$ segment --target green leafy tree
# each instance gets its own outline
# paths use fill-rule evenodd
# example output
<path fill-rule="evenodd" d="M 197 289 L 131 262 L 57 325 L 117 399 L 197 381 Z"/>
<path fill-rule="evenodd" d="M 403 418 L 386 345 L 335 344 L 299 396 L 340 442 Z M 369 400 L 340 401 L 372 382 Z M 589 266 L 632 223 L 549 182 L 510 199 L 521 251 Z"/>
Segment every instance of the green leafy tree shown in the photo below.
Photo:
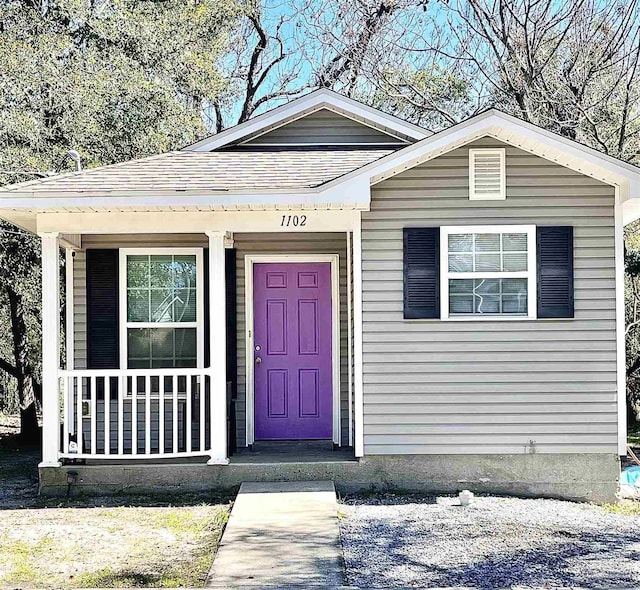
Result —
<path fill-rule="evenodd" d="M 128 160 L 181 147 L 207 134 L 212 103 L 225 95 L 228 87 L 219 65 L 241 12 L 234 0 L 139 0 L 9 0 L 0 3 L 0 184 L 29 180 L 72 167 L 67 153 L 70 148 L 79 152 L 86 167 Z M 8 316 L 11 329 L 0 334 L 0 369 L 16 378 L 24 433 L 34 436 L 37 431 L 35 400 L 39 397 L 40 319 L 40 253 L 37 239 L 4 222 L 0 227 L 0 306 Z"/>

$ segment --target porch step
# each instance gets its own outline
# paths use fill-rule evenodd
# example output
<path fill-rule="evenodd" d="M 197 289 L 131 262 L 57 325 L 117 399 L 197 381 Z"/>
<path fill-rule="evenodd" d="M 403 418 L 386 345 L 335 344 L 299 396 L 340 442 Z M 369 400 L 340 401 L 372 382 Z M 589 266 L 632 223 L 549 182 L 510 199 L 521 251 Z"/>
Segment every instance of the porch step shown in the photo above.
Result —
<path fill-rule="evenodd" d="M 286 588 L 317 586 L 328 588 L 342 587 L 345 578 L 337 517 L 337 506 L 334 484 L 330 481 L 300 481 L 296 482 L 244 482 L 241 486 L 207 580 L 207 587 L 218 588 L 261 587 Z"/>

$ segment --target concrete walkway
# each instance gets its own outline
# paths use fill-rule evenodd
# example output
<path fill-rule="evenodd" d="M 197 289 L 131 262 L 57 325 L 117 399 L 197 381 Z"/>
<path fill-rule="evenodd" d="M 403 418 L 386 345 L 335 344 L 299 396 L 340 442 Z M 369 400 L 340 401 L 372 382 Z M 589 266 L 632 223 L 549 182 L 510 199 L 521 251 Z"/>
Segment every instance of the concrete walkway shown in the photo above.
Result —
<path fill-rule="evenodd" d="M 217 554 L 207 580 L 207 587 L 239 588 L 244 586 L 288 588 L 318 586 L 329 588 L 341 587 L 344 583 L 344 569 L 337 515 L 337 504 L 333 482 L 246 482 L 242 484 L 220 544 Z"/>

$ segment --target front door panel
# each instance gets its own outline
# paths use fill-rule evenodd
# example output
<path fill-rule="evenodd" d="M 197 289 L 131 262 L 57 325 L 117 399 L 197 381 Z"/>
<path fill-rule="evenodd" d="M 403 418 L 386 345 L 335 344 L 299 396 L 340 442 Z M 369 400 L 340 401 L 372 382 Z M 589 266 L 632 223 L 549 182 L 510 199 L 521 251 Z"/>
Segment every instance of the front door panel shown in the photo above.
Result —
<path fill-rule="evenodd" d="M 254 326 L 255 440 L 332 439 L 332 322 L 331 263 L 256 263 L 254 267 Z"/>

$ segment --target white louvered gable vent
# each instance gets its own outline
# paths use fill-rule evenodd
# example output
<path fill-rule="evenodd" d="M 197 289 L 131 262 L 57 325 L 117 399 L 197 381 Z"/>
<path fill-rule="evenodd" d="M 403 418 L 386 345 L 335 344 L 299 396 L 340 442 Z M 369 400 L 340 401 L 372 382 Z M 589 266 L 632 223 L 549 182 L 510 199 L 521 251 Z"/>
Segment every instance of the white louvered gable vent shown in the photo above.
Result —
<path fill-rule="evenodd" d="M 469 149 L 469 173 L 470 191 L 469 198 L 472 200 L 502 200 L 506 198 L 506 193 L 505 148 L 491 149 Z"/>

